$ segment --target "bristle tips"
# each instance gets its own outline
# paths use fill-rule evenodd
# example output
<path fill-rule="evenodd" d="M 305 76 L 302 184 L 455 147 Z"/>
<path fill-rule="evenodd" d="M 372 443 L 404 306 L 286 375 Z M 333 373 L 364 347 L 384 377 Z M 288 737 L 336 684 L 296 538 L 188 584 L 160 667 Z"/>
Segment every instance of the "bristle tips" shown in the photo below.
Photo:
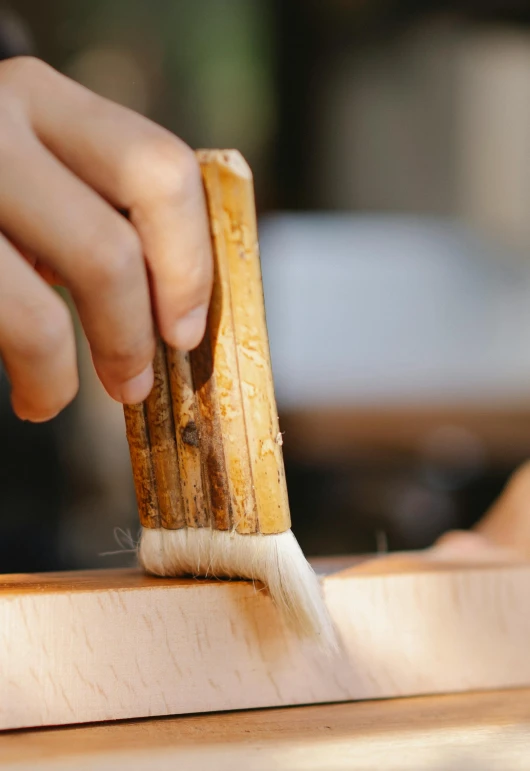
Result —
<path fill-rule="evenodd" d="M 319 580 L 304 556 L 291 530 L 275 535 L 242 535 L 235 532 L 219 531 L 206 528 L 184 528 L 177 530 L 164 530 L 143 528 L 138 557 L 146 572 L 162 576 L 194 576 L 218 578 L 240 578 L 261 581 L 268 589 L 273 600 L 290 626 L 301 636 L 313 639 L 324 649 L 330 651 L 337 648 L 336 635 L 323 598 Z"/>

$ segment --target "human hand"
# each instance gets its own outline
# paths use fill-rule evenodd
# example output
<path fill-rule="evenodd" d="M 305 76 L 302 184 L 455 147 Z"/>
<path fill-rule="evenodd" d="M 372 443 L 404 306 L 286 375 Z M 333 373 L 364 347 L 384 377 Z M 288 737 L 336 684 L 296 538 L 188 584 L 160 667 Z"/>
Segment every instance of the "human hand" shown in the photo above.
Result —
<path fill-rule="evenodd" d="M 22 58 L 0 62 L 0 353 L 12 386 L 12 405 L 19 418 L 40 422 L 55 416 L 77 394 L 78 382 L 73 324 L 66 304 L 48 284 L 61 283 L 69 289 L 89 342 L 96 371 L 109 394 L 122 403 L 143 401 L 151 389 L 153 380 L 154 319 L 166 343 L 187 351 L 199 344 L 204 332 L 212 281 L 212 262 L 207 214 L 199 167 L 193 151 L 172 134 L 131 111 L 99 97 L 36 59 Z"/>
<path fill-rule="evenodd" d="M 526 462 L 515 471 L 501 495 L 486 514 L 474 527 L 472 531 L 452 531 L 443 535 L 431 550 L 433 555 L 441 559 L 450 558 L 483 561 L 530 560 L 530 462 Z"/>

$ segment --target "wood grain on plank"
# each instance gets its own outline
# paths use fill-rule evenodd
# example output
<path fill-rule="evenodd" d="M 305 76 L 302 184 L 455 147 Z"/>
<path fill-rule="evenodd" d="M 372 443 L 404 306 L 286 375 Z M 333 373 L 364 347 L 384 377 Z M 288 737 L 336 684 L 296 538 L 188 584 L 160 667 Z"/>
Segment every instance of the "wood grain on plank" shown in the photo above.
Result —
<path fill-rule="evenodd" d="M 530 685 L 530 615 L 527 611 L 530 582 L 530 564 L 441 564 L 420 555 L 402 555 L 396 564 L 396 558 L 380 558 L 328 574 L 323 583 L 326 600 L 342 641 L 343 651 L 331 658 L 289 632 L 263 588 L 245 582 L 158 579 L 133 571 L 5 577 L 0 586 L 0 728 L 13 728 L 149 716 L 343 701 Z"/>

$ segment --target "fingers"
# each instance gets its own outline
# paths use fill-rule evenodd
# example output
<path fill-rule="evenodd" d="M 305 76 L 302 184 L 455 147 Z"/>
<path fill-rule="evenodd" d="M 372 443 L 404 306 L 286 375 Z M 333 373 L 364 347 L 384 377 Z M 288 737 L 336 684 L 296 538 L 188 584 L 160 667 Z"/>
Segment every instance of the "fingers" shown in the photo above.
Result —
<path fill-rule="evenodd" d="M 472 531 L 452 531 L 444 534 L 437 542 L 432 550 L 433 554 L 441 559 L 452 558 L 470 561 L 485 561 L 489 559 L 507 562 L 530 558 L 530 520 L 528 513 L 530 506 L 530 462 L 526 462 L 514 472 L 502 493 L 482 519 L 475 524 Z"/>
<path fill-rule="evenodd" d="M 115 206 L 128 210 L 140 237 L 152 276 L 156 312 L 161 334 L 168 343 L 185 350 L 195 347 L 203 336 L 212 283 L 212 257 L 206 208 L 199 167 L 192 151 L 173 135 L 142 117 L 97 96 L 34 59 L 13 60 L 6 75 L 26 97 L 24 103 L 35 131 L 45 145 L 81 178 Z"/>
<path fill-rule="evenodd" d="M 152 273 L 154 298 L 158 324 L 161 334 L 170 345 L 185 351 L 191 350 L 198 345 L 204 336 L 213 278 L 213 266 L 207 218 L 199 168 L 194 179 L 195 170 L 188 172 L 188 177 L 181 190 L 171 190 L 171 179 L 166 191 L 152 197 L 138 197 L 136 202 L 131 208 L 131 217 L 141 237 Z"/>
<path fill-rule="evenodd" d="M 505 488 L 495 503 L 482 519 L 475 526 L 476 532 L 501 547 L 513 550 L 523 554 L 526 558 L 530 558 L 530 518 L 528 513 L 530 509 L 530 462 L 526 462 L 515 471 L 510 478 Z"/>
<path fill-rule="evenodd" d="M 142 401 L 152 388 L 153 376 L 151 363 L 154 355 L 154 337 L 147 274 L 140 241 L 132 225 L 65 167 L 32 135 L 18 137 L 15 151 L 5 152 L 0 142 L 0 228 L 14 242 L 46 265 L 49 271 L 59 273 L 72 294 L 90 344 L 95 366 L 106 389 L 116 400 L 132 403 Z"/>
<path fill-rule="evenodd" d="M 427 554 L 432 558 L 444 562 L 460 562 L 481 564 L 494 562 L 507 563 L 520 560 L 521 556 L 514 550 L 504 546 L 476 532 L 468 531 L 450 531 L 442 535 L 432 548 L 427 550 Z"/>
<path fill-rule="evenodd" d="M 31 267 L 4 238 L 0 236 L 0 353 L 12 385 L 12 404 L 17 415 L 24 419 L 40 422 L 51 418 L 70 402 L 77 392 L 78 384 L 73 326 L 67 307 L 61 299 L 35 272 Z"/>
<path fill-rule="evenodd" d="M 38 261 L 37 257 L 26 250 L 19 246 L 19 251 L 21 255 L 34 269 L 41 277 L 44 281 L 52 286 L 64 286 L 64 283 L 58 273 L 44 263 Z"/>

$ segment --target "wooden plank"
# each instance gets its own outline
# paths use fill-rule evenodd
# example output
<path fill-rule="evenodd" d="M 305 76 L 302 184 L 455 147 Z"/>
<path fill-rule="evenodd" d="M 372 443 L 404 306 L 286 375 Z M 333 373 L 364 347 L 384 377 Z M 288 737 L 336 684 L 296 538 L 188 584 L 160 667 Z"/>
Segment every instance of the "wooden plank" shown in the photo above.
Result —
<path fill-rule="evenodd" d="M 178 768 L 199 771 L 341 771 L 393 769 L 412 771 L 431 771 L 470 769 L 477 771 L 526 771 L 530 765 L 530 689 L 490 693 L 481 693 L 257 711 L 228 713 L 11 733 L 0 736 L 0 768 L 15 768 L 19 771 L 85 771 L 96 768 L 102 771 L 167 771 Z"/>
<path fill-rule="evenodd" d="M 423 553 L 365 560 L 327 575 L 324 581 L 325 598 L 343 643 L 343 651 L 331 658 L 291 633 L 277 613 L 266 592 L 248 582 L 156 579 L 134 570 L 3 577 L 0 587 L 0 727 L 4 729 L 175 714 L 319 703 L 530 685 L 530 615 L 527 608 L 530 591 L 530 564 L 441 564 Z"/>

